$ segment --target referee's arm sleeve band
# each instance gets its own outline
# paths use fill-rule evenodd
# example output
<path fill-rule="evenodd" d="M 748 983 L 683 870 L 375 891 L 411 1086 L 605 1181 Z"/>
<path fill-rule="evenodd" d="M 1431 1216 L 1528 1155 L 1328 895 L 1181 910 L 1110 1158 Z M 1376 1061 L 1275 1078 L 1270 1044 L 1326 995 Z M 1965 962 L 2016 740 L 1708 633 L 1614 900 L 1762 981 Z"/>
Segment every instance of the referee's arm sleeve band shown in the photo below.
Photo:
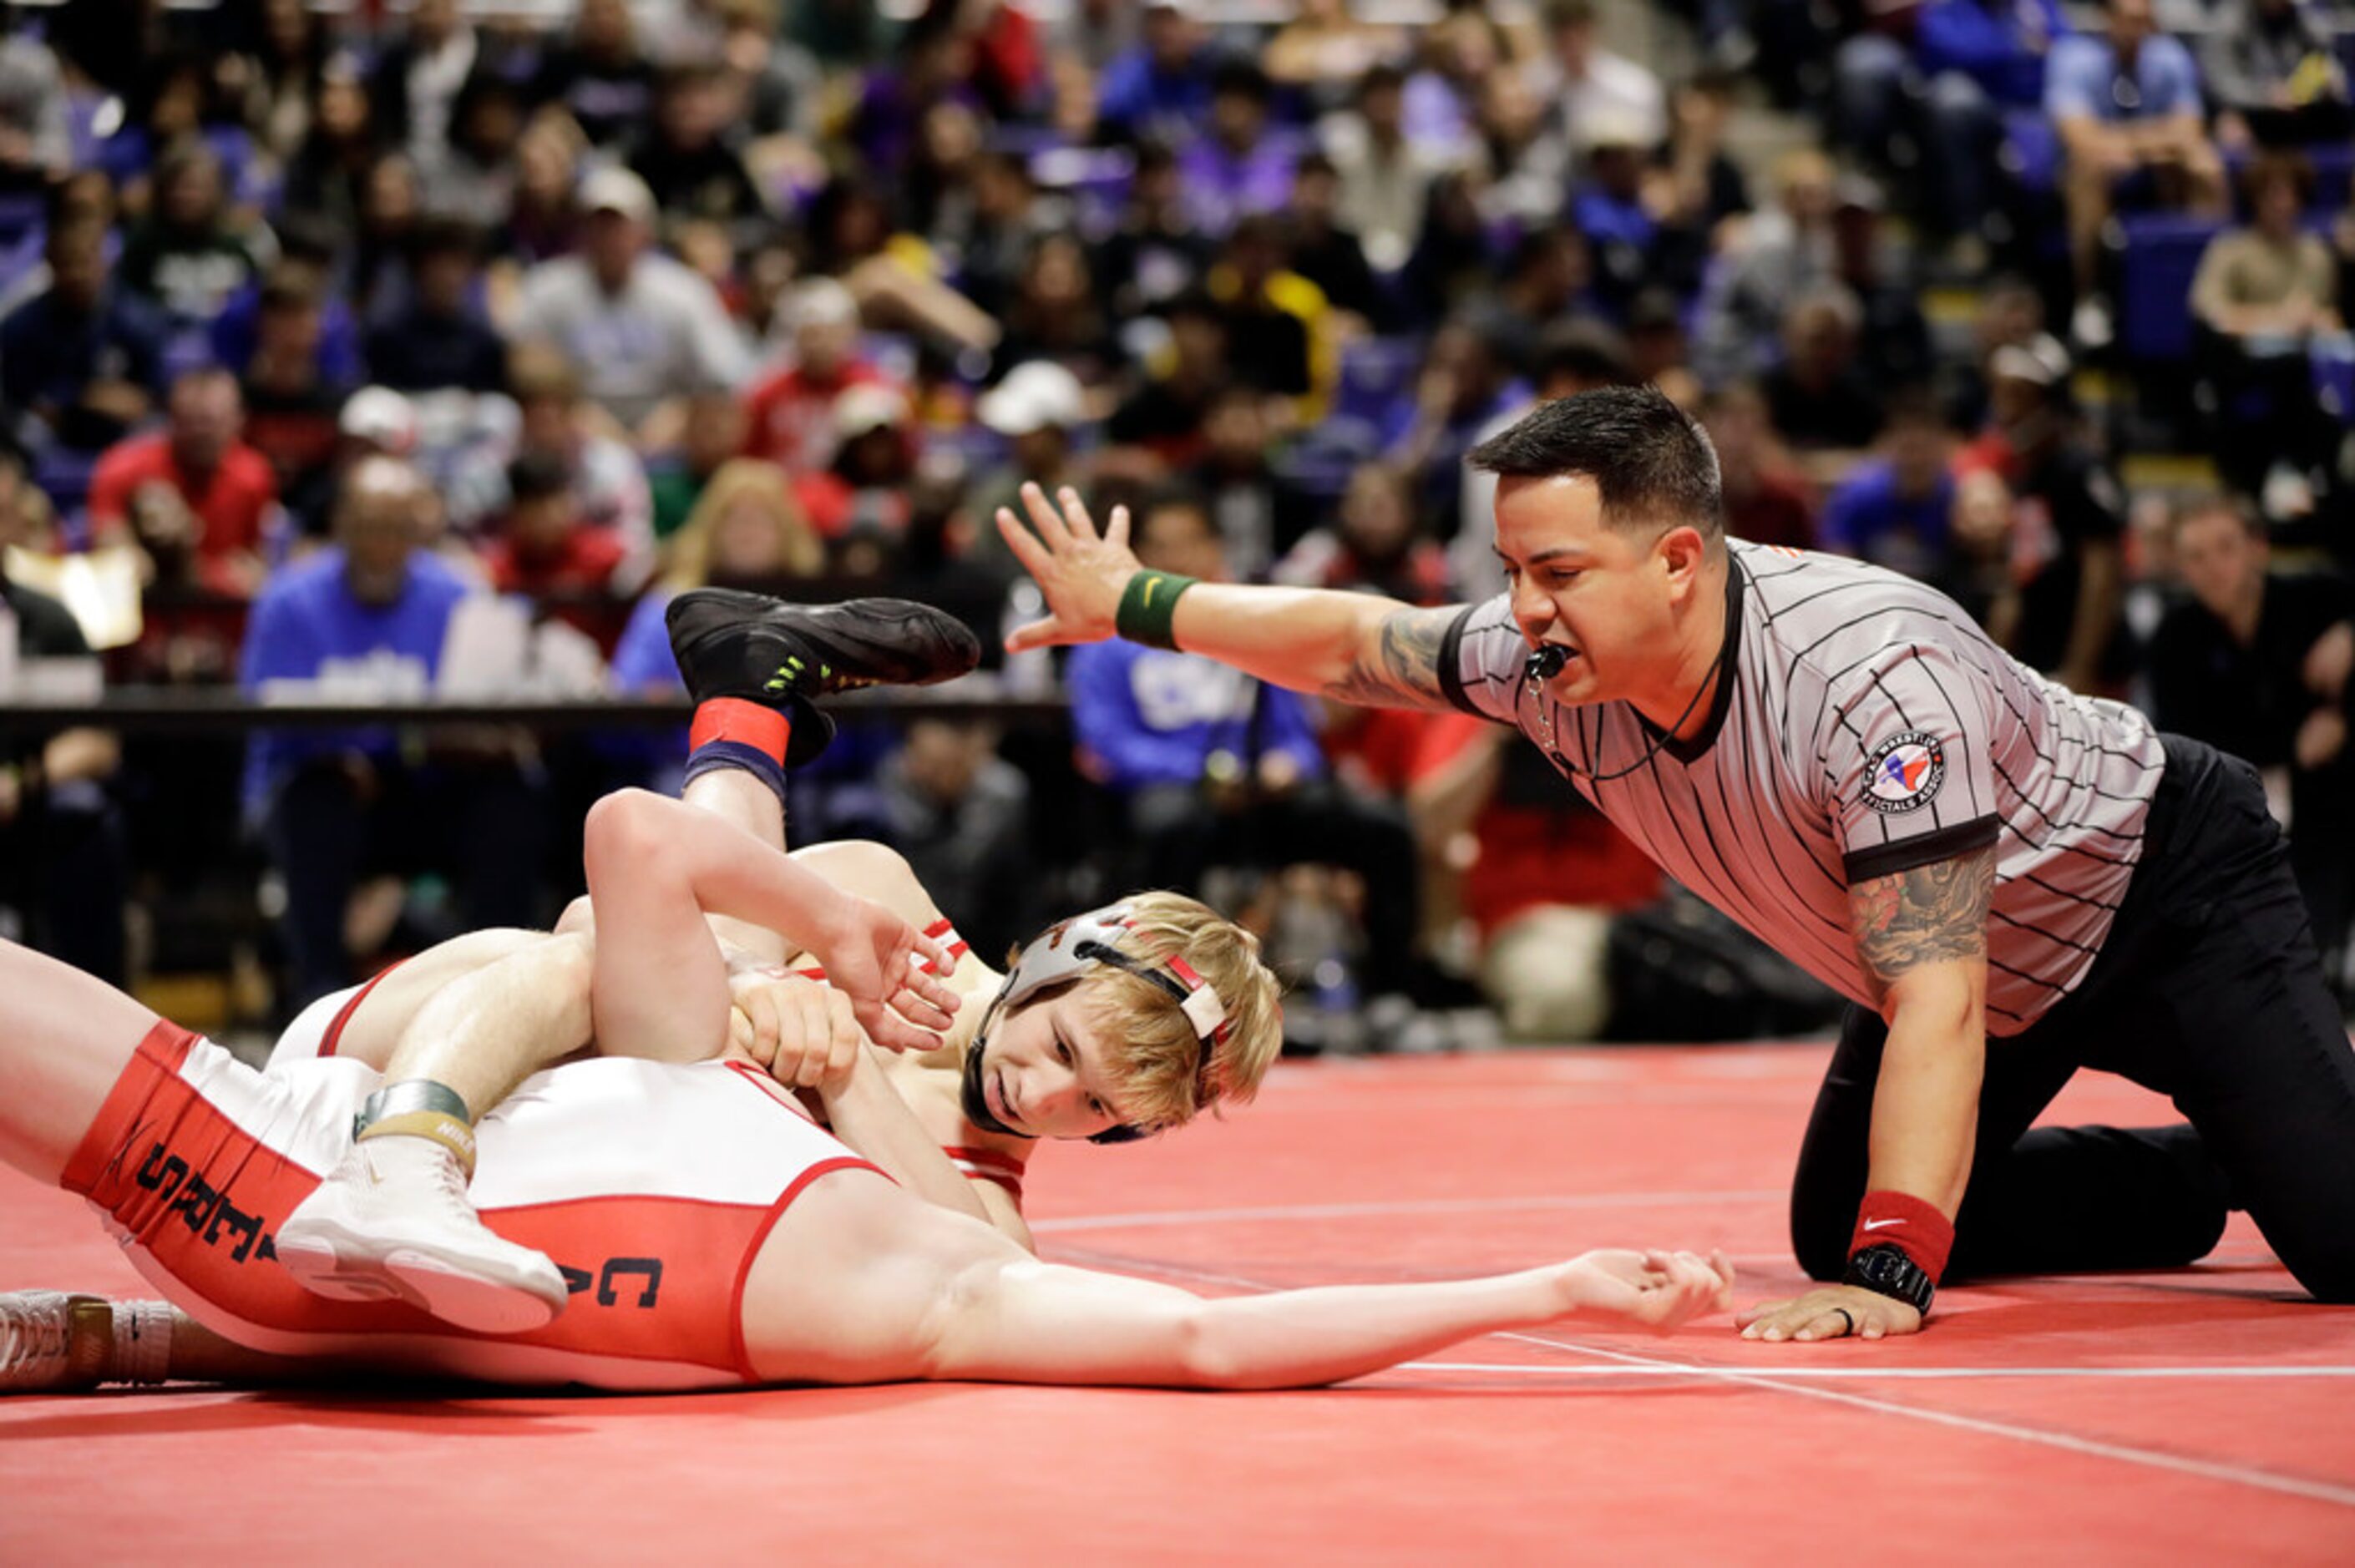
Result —
<path fill-rule="evenodd" d="M 1892 842 L 1847 853 L 1842 862 L 1849 886 L 1992 847 L 1998 838 L 1999 819 L 1992 813 L 1976 820 Z"/>
<path fill-rule="evenodd" d="M 1436 673 L 1442 693 L 1453 706 L 1473 716 L 1493 721 L 1493 716 L 1476 706 L 1465 693 L 1461 677 L 1460 644 L 1467 623 L 1478 605 L 1465 605 L 1452 621 L 1444 635 L 1439 649 Z"/>

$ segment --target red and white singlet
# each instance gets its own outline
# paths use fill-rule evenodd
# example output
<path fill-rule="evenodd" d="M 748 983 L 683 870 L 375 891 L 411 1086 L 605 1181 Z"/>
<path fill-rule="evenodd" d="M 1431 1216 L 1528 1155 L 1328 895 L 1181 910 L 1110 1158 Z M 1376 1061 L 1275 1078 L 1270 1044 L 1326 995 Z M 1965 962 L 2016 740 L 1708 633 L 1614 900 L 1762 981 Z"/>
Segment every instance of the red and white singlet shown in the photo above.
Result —
<path fill-rule="evenodd" d="M 251 1349 L 518 1384 L 581 1383 L 621 1391 L 730 1387 L 754 1380 L 741 1332 L 741 1291 L 751 1263 L 779 1217 L 808 1183 L 837 1171 L 873 1170 L 751 1072 L 719 1063 L 676 1065 L 613 1057 L 571 1063 L 535 1075 L 481 1122 L 474 1201 L 491 1229 L 556 1261 L 572 1287 L 568 1308 L 545 1329 L 516 1336 L 474 1336 L 402 1304 L 334 1302 L 305 1292 L 274 1261 L 273 1229 L 349 1149 L 353 1117 L 381 1079 L 360 1062 L 316 1054 L 256 1074 L 208 1041 L 159 1022 L 126 1068 L 60 1181 L 103 1213 L 141 1273 L 197 1321 Z"/>

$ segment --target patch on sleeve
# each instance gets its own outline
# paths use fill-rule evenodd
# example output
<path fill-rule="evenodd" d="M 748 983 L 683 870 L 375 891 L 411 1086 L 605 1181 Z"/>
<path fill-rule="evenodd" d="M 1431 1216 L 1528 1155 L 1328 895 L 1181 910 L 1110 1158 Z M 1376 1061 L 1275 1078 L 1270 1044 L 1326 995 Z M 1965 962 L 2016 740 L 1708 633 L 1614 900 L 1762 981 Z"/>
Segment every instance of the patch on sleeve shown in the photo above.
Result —
<path fill-rule="evenodd" d="M 1905 732 L 1881 744 L 1871 753 L 1865 772 L 1863 803 L 1885 814 L 1907 814 L 1929 803 L 1937 795 L 1947 773 L 1942 740 L 1927 732 Z"/>

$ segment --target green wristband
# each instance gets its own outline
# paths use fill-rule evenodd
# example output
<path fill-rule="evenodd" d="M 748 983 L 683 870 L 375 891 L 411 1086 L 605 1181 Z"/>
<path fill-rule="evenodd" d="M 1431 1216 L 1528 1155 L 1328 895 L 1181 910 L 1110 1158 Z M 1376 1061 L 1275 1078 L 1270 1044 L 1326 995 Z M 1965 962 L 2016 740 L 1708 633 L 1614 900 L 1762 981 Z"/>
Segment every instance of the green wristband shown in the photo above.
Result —
<path fill-rule="evenodd" d="M 1131 641 L 1164 649 L 1175 650 L 1174 614 L 1178 599 L 1199 580 L 1173 573 L 1140 569 L 1128 579 L 1116 613 L 1116 629 L 1120 636 Z"/>

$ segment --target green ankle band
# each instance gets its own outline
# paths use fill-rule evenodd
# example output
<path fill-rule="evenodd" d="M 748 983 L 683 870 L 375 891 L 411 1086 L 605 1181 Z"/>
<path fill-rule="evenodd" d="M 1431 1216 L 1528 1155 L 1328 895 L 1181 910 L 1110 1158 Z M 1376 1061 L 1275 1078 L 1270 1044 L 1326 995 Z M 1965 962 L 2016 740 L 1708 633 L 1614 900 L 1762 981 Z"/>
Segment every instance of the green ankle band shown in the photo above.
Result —
<path fill-rule="evenodd" d="M 474 1118 L 464 1098 L 446 1086 L 432 1080 L 411 1079 L 387 1085 L 369 1096 L 355 1119 L 355 1136 L 358 1136 L 381 1120 L 421 1112 L 449 1117 L 470 1126 Z"/>
<path fill-rule="evenodd" d="M 410 1079 L 384 1086 L 368 1097 L 355 1119 L 355 1142 L 378 1138 L 401 1136 L 423 1138 L 442 1145 L 456 1158 L 470 1179 L 475 1164 L 475 1141 L 471 1115 L 464 1098 L 446 1086 L 432 1080 Z"/>
<path fill-rule="evenodd" d="M 1116 630 L 1121 637 L 1136 643 L 1175 651 L 1174 613 L 1178 599 L 1199 580 L 1174 573 L 1140 570 L 1128 578 L 1116 614 Z"/>
<path fill-rule="evenodd" d="M 421 1138 L 440 1145 L 457 1160 L 470 1181 L 475 1166 L 476 1149 L 474 1130 L 469 1124 L 443 1112 L 430 1109 L 398 1113 L 377 1119 L 356 1134 L 356 1144 L 396 1137 Z"/>

